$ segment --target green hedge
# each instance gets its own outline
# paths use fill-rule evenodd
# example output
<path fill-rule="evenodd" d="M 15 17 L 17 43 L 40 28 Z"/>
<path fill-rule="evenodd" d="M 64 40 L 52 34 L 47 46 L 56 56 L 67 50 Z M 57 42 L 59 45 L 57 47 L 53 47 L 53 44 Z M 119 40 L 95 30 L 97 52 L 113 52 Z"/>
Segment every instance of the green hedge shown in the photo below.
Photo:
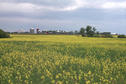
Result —
<path fill-rule="evenodd" d="M 9 34 L 5 32 L 1 29 L 0 30 L 0 38 L 9 38 L 11 36 Z"/>
<path fill-rule="evenodd" d="M 126 36 L 124 35 L 118 35 L 118 38 L 126 38 Z"/>

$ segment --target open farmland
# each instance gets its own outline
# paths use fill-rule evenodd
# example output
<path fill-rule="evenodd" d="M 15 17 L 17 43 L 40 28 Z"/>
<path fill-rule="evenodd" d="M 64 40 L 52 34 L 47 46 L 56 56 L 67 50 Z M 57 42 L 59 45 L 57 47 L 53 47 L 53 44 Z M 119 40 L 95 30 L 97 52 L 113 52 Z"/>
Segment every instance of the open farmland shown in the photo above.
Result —
<path fill-rule="evenodd" d="M 1 84 L 126 84 L 126 39 L 110 38 L 92 38 L 70 35 L 12 35 L 11 38 L 4 39 L 0 39 L 0 78 Z"/>

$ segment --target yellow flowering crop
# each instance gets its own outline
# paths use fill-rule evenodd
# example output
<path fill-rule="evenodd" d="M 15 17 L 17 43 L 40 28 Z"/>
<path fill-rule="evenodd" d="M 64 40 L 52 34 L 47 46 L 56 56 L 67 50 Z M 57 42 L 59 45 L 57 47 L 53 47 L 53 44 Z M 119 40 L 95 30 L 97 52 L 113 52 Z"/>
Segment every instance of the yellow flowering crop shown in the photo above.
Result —
<path fill-rule="evenodd" d="M 11 35 L 12 38 L 10 38 L 0 39 L 0 80 L 1 84 L 126 84 L 126 39 L 110 38 L 92 38 L 84 37 L 73 35 Z"/>

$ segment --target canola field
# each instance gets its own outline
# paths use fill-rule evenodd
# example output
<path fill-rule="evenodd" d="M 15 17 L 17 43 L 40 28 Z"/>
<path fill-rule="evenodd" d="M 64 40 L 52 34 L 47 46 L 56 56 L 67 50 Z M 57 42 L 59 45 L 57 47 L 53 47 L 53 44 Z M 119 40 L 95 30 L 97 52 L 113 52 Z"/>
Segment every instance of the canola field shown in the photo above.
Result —
<path fill-rule="evenodd" d="M 75 35 L 11 35 L 11 38 L 0 39 L 0 84 L 126 84 L 126 39 L 112 38 L 91 38 L 83 37 Z"/>

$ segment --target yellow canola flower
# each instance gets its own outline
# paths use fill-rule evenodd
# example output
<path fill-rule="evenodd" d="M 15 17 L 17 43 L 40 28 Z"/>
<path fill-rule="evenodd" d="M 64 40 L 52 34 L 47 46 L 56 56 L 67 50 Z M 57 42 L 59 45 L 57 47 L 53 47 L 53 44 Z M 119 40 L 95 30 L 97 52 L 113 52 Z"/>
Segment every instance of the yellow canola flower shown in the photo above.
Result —
<path fill-rule="evenodd" d="M 60 78 L 59 77 L 59 75 L 56 75 L 56 79 Z"/>
<path fill-rule="evenodd" d="M 90 84 L 90 83 L 89 79 L 87 82 L 86 80 L 86 84 Z"/>
<path fill-rule="evenodd" d="M 11 80 L 8 80 L 8 83 L 11 83 Z"/>
<path fill-rule="evenodd" d="M 55 80 L 52 80 L 51 83 L 55 84 Z"/>
<path fill-rule="evenodd" d="M 61 81 L 59 81 L 55 84 L 63 84 L 63 82 Z"/>
<path fill-rule="evenodd" d="M 44 80 L 46 78 L 43 76 L 41 76 L 41 79 Z"/>
<path fill-rule="evenodd" d="M 82 77 L 79 75 L 79 79 L 80 81 Z"/>
<path fill-rule="evenodd" d="M 88 74 L 91 75 L 91 71 L 89 71 Z"/>

